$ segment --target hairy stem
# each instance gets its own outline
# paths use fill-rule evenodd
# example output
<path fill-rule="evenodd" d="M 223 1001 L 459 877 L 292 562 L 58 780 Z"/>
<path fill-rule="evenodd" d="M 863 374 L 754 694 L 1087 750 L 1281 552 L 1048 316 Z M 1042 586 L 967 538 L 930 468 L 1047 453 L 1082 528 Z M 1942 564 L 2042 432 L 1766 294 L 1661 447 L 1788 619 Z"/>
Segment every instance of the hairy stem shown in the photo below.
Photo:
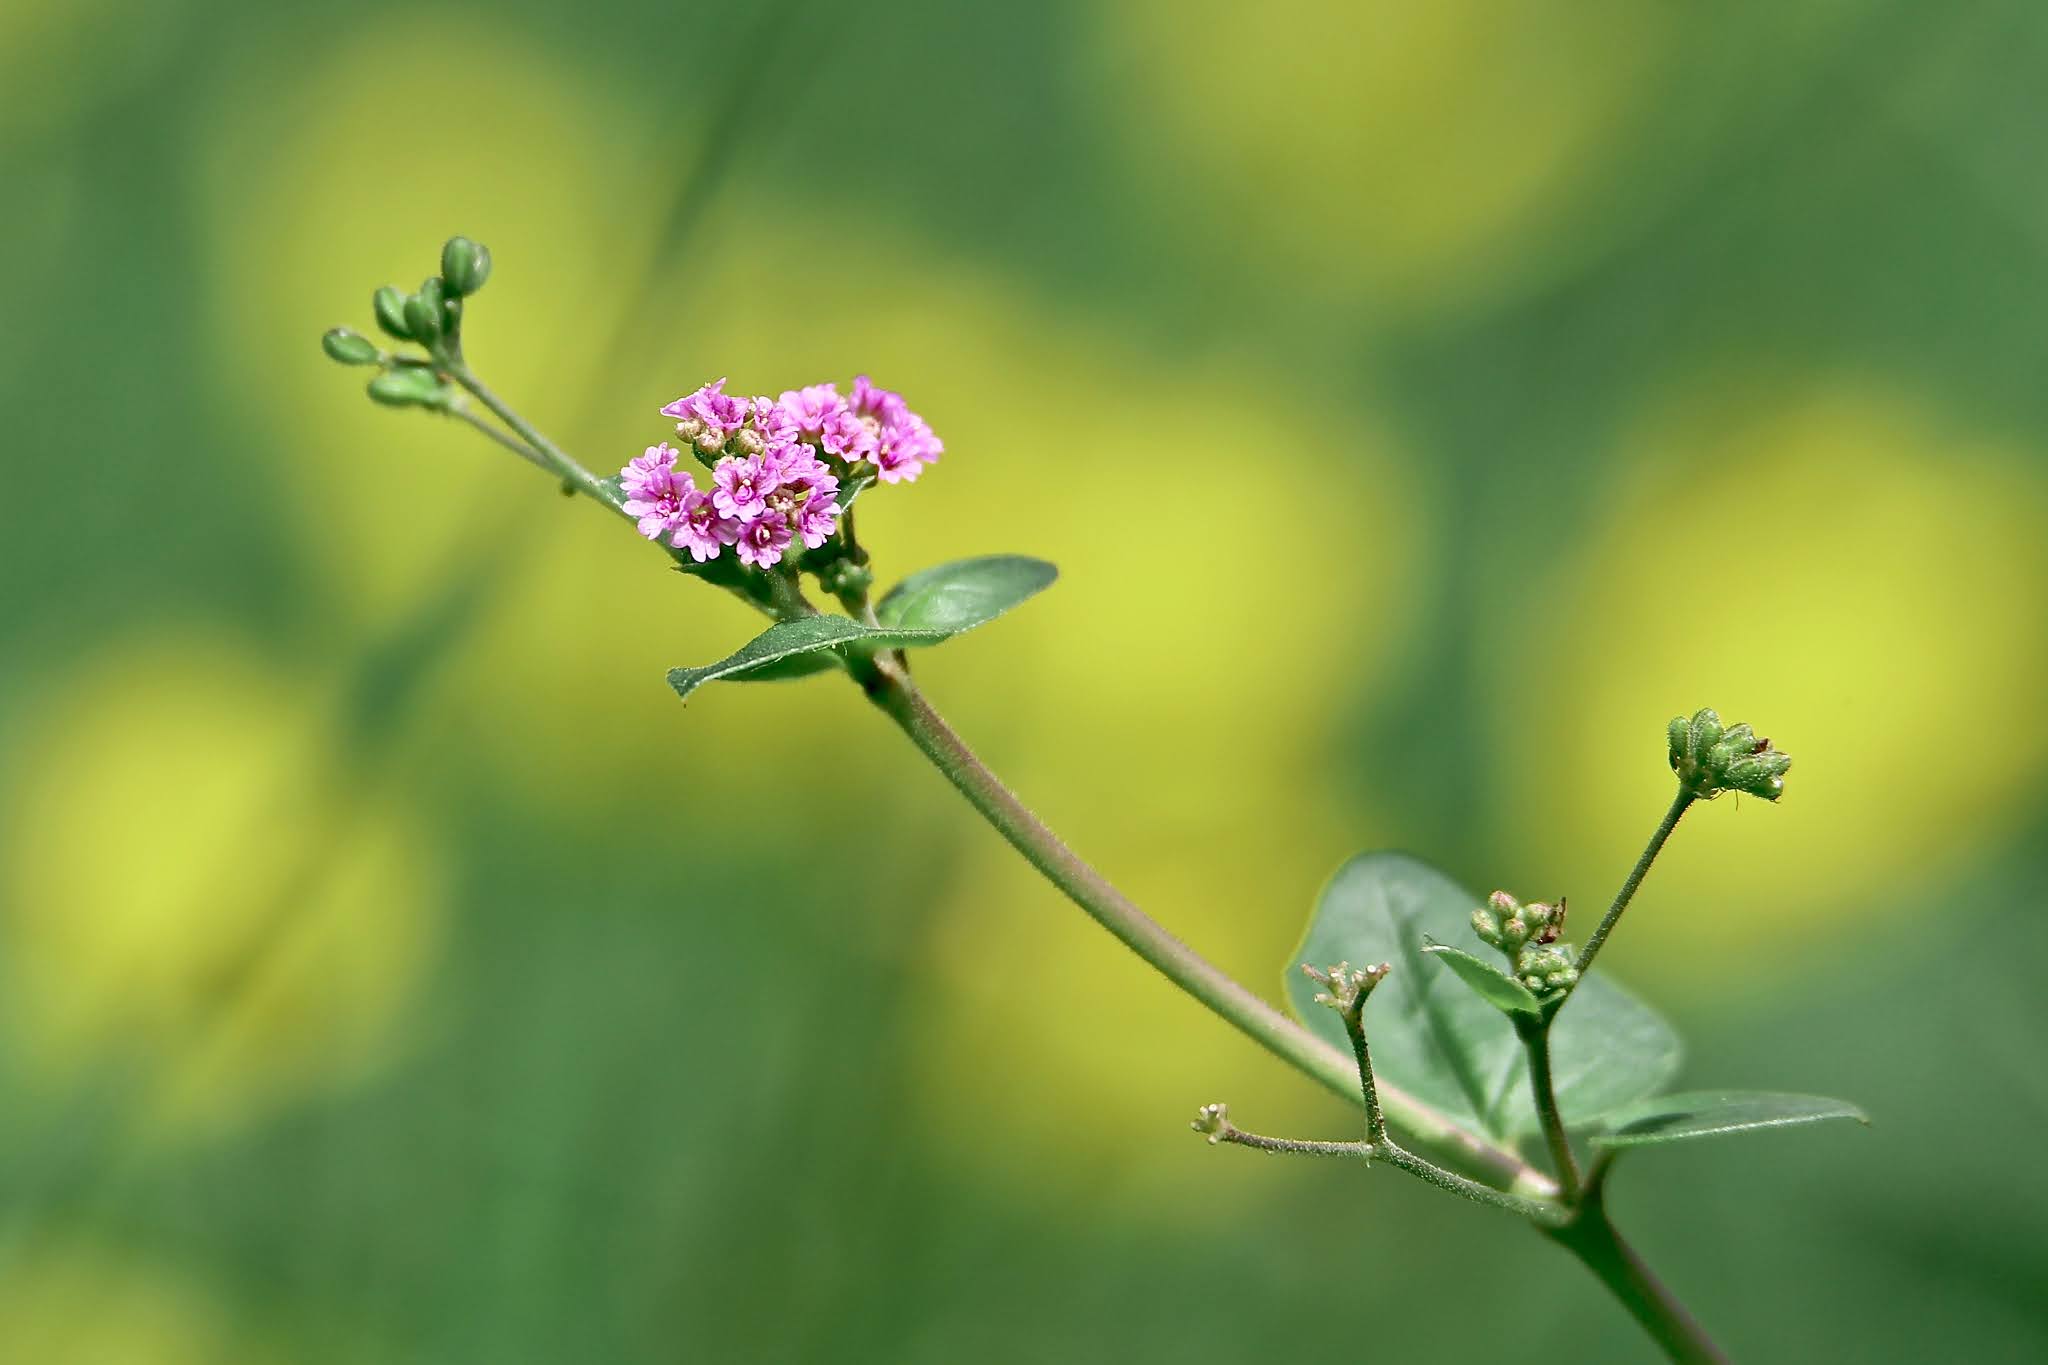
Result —
<path fill-rule="evenodd" d="M 1555 1095 L 1549 1039 L 1549 1022 L 1516 1015 L 1514 1023 L 1527 1054 L 1533 1100 L 1552 1159 L 1564 1201 L 1569 1203 L 1577 1199 L 1581 1185 L 1580 1174 Z"/>
<path fill-rule="evenodd" d="M 1333 1156 L 1369 1159 L 1372 1153 L 1368 1145 L 1358 1142 L 1286 1139 L 1259 1135 L 1227 1125 L 1216 1134 L 1216 1141 L 1269 1153 L 1320 1156 Z"/>
<path fill-rule="evenodd" d="M 1363 1019 L 1366 993 L 1362 992 L 1354 1007 L 1342 1012 L 1346 1030 L 1352 1044 L 1357 1067 L 1361 1098 L 1367 1115 L 1369 1141 L 1376 1146 L 1387 1141 L 1387 1127 L 1383 1109 L 1379 1099 Z"/>
<path fill-rule="evenodd" d="M 1360 1095 L 1356 1063 L 1273 1008 L 1160 926 L 1071 850 L 982 764 L 901 672 L 887 658 L 877 658 L 862 680 L 870 695 L 986 820 L 1056 887 L 1141 958 L 1246 1036 L 1331 1090 L 1352 1099 Z M 1385 1113 L 1417 1139 L 1448 1154 L 1503 1187 L 1539 1199 L 1554 1196 L 1557 1185 L 1510 1150 L 1466 1132 L 1440 1112 L 1391 1085 L 1381 1085 L 1377 1096 Z"/>
<path fill-rule="evenodd" d="M 1636 863 L 1603 919 L 1581 952 L 1575 965 L 1581 977 L 1589 970 L 1597 953 L 1636 894 L 1655 859 L 1695 798 L 1682 787 L 1664 818 Z"/>
<path fill-rule="evenodd" d="M 1532 1199 L 1484 1185 L 1445 1169 L 1402 1147 L 1390 1137 L 1370 1145 L 1369 1154 L 1444 1191 L 1473 1201 L 1516 1213 L 1545 1228 L 1556 1225 L 1570 1216 L 1567 1210 L 1553 1201 Z"/>

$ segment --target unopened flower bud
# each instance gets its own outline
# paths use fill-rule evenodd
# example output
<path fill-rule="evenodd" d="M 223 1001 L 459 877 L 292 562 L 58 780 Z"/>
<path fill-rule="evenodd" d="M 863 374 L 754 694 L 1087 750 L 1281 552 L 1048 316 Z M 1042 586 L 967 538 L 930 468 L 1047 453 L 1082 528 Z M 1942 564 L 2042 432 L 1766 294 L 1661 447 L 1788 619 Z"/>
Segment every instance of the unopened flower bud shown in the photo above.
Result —
<path fill-rule="evenodd" d="M 370 397 L 380 404 L 397 407 L 414 406 L 442 409 L 449 403 L 449 391 L 436 374 L 428 368 L 415 366 L 396 369 L 380 374 L 371 380 L 367 390 Z"/>
<path fill-rule="evenodd" d="M 422 284 L 420 291 L 406 300 L 404 306 L 405 322 L 413 338 L 430 347 L 437 343 L 445 332 L 444 299 L 438 278 L 430 278 Z"/>
<path fill-rule="evenodd" d="M 383 355 L 374 342 L 347 327 L 336 327 L 323 334 L 322 347 L 326 354 L 337 362 L 348 365 L 363 365 L 377 363 Z"/>
<path fill-rule="evenodd" d="M 405 296 L 395 287 L 387 285 L 377 290 L 373 296 L 373 310 L 379 325 L 386 333 L 398 340 L 415 340 L 405 317 Z"/>
<path fill-rule="evenodd" d="M 1712 799 L 1728 791 L 1743 792 L 1774 801 L 1782 794 L 1784 775 L 1791 763 L 1791 757 L 1773 748 L 1768 738 L 1758 738 L 1746 723 L 1723 727 L 1716 712 L 1704 708 L 1688 720 L 1676 717 L 1668 727 L 1670 763 L 1683 788 L 1697 799 Z"/>
<path fill-rule="evenodd" d="M 1502 943 L 1500 922 L 1490 909 L 1482 907 L 1472 912 L 1471 921 L 1475 933 L 1480 940 L 1490 946 L 1499 947 Z"/>
<path fill-rule="evenodd" d="M 703 425 L 694 437 L 692 443 L 697 450 L 707 456 L 717 454 L 723 450 L 725 443 L 724 433 L 715 426 Z"/>
<path fill-rule="evenodd" d="M 746 456 L 760 455 L 765 449 L 767 443 L 759 432 L 750 427 L 745 427 L 735 434 L 733 442 L 739 453 Z"/>
<path fill-rule="evenodd" d="M 483 287 L 490 273 L 491 259 L 488 249 L 468 237 L 456 236 L 444 243 L 441 260 L 441 277 L 448 293 L 458 298 L 473 294 Z"/>

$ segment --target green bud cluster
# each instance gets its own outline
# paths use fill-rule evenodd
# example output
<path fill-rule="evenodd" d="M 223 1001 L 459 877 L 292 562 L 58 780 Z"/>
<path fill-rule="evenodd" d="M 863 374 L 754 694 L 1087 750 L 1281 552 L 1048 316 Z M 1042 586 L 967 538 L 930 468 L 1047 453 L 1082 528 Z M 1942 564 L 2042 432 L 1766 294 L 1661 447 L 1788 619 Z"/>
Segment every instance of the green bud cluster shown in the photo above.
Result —
<path fill-rule="evenodd" d="M 1505 891 L 1495 891 L 1486 905 L 1474 911 L 1471 922 L 1476 935 L 1485 943 L 1501 951 L 1511 964 L 1513 975 L 1538 995 L 1571 987 L 1579 979 L 1570 945 L 1558 942 L 1566 917 L 1566 902 L 1562 897 L 1555 905 L 1539 902 L 1524 904 Z"/>
<path fill-rule="evenodd" d="M 1775 802 L 1782 795 L 1784 774 L 1791 764 L 1791 757 L 1773 748 L 1768 738 L 1759 738 L 1747 723 L 1724 727 L 1715 710 L 1702 708 L 1690 718 L 1676 717 L 1668 725 L 1669 762 L 1684 790 L 1697 799 L 1710 800 L 1726 792 L 1742 792 Z"/>
<path fill-rule="evenodd" d="M 460 236 L 450 239 L 441 250 L 441 274 L 427 278 L 412 295 L 388 285 L 376 290 L 370 302 L 379 328 L 394 341 L 416 343 L 426 354 L 388 354 L 367 338 L 345 327 L 332 329 L 322 337 L 322 348 L 330 358 L 347 365 L 376 365 L 380 371 L 368 382 L 368 397 L 385 406 L 453 411 L 459 399 L 443 373 L 451 359 L 460 362 L 460 332 L 464 299 L 480 290 L 490 275 L 491 261 L 489 250 L 473 240 Z"/>

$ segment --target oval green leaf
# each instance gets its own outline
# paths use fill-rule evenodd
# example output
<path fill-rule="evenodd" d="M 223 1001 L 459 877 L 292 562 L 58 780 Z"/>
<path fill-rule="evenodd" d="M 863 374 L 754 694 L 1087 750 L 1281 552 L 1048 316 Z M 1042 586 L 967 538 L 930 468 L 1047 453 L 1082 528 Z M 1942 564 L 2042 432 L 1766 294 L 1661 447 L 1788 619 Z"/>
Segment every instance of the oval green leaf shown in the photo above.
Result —
<path fill-rule="evenodd" d="M 1374 993 L 1365 1018 L 1377 1072 L 1476 1130 L 1511 1140 L 1540 1131 L 1529 1089 L 1521 1045 L 1508 1018 L 1469 989 L 1462 979 L 1424 960 L 1427 940 L 1471 936 L 1470 914 L 1482 901 L 1439 871 L 1407 855 L 1370 852 L 1345 863 L 1324 890 L 1294 962 L 1391 962 L 1395 971 Z M 1567 1124 L 1583 1129 L 1611 1111 L 1654 1093 L 1675 1073 L 1682 1049 L 1666 1021 L 1601 973 L 1582 981 L 1552 1027 L 1553 1080 Z M 1335 1013 L 1313 1003 L 1314 986 L 1290 963 L 1286 986 L 1295 1014 L 1339 1048 L 1349 1046 Z"/>
<path fill-rule="evenodd" d="M 1717 1091 L 1673 1094 L 1635 1103 L 1607 1115 L 1603 1122 L 1609 1130 L 1592 1138 L 1596 1147 L 1617 1148 L 1652 1145 L 1844 1119 L 1868 1125 L 1870 1119 L 1860 1108 L 1846 1101 L 1816 1096 L 1767 1092 Z"/>
<path fill-rule="evenodd" d="M 956 634 L 986 623 L 1051 585 L 1057 577 L 1057 568 L 1049 562 L 1024 556 L 1001 555 L 952 562 L 913 574 L 892 588 L 876 606 L 876 618 L 883 627 Z"/>
<path fill-rule="evenodd" d="M 1504 1012 L 1540 1016 L 1541 1005 L 1534 993 L 1499 969 L 1460 949 L 1443 944 L 1426 943 L 1423 952 L 1436 958 L 1447 966 L 1468 986 L 1483 999 Z"/>
<path fill-rule="evenodd" d="M 992 620 L 1054 582 L 1058 570 L 1048 562 L 1017 556 L 996 556 L 943 565 L 911 576 L 882 600 L 877 609 L 878 628 L 837 615 L 821 615 L 777 623 L 727 658 L 703 667 L 670 669 L 667 680 L 682 698 L 710 681 L 765 681 L 799 677 L 834 667 L 843 648 L 856 644 L 871 649 L 900 649 L 935 645 Z"/>

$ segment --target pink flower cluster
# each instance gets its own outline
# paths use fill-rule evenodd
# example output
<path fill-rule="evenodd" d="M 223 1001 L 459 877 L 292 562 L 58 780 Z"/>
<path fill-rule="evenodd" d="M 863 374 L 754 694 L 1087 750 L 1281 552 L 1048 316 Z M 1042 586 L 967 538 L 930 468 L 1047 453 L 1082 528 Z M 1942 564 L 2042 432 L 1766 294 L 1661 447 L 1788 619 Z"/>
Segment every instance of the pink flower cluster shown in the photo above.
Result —
<path fill-rule="evenodd" d="M 682 452 L 665 443 L 650 447 L 621 471 L 626 513 L 636 518 L 641 535 L 687 550 L 697 562 L 709 561 L 730 545 L 744 564 L 765 568 L 779 564 L 795 539 L 814 549 L 832 538 L 843 510 L 837 499 L 843 478 L 872 478 L 889 483 L 912 480 L 942 453 L 942 443 L 897 393 L 877 388 L 861 375 L 848 399 L 831 383 L 784 392 L 779 399 L 726 396 L 723 378 L 661 408 L 662 414 L 676 419 L 676 433 L 711 469 L 711 489 L 698 489 L 691 474 L 677 465 Z"/>

